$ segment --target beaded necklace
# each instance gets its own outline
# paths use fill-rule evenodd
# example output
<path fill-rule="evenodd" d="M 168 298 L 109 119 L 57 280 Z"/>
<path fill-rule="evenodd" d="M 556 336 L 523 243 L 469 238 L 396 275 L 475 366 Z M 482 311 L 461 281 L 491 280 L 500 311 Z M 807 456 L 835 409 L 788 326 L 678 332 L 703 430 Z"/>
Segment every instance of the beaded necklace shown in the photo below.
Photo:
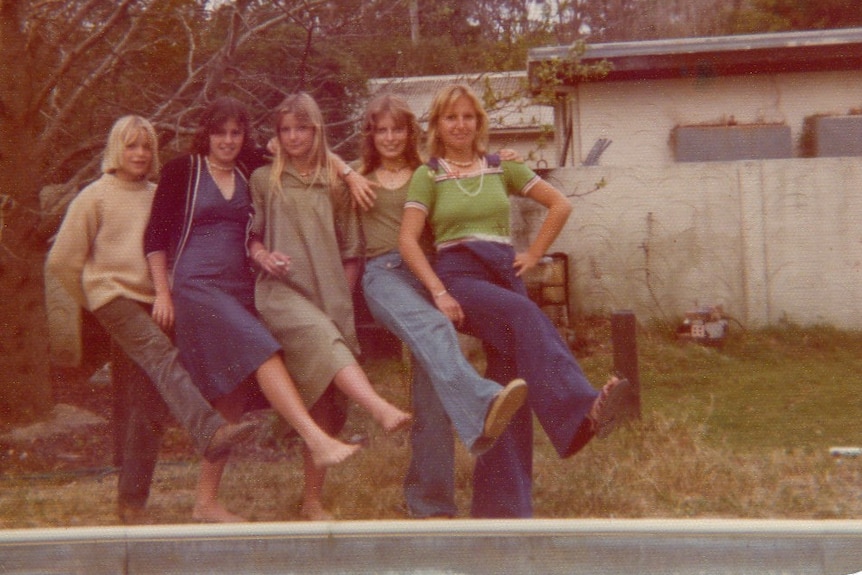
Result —
<path fill-rule="evenodd" d="M 462 193 L 469 197 L 475 197 L 482 192 L 486 167 L 486 163 L 485 158 L 480 158 L 480 168 L 479 166 L 480 173 L 478 185 L 475 190 L 469 190 L 464 187 L 461 182 L 461 176 L 460 172 L 455 171 L 448 165 L 450 161 L 445 159 L 441 159 L 441 163 L 443 163 L 447 172 L 455 176 L 455 181 L 456 185 Z"/>

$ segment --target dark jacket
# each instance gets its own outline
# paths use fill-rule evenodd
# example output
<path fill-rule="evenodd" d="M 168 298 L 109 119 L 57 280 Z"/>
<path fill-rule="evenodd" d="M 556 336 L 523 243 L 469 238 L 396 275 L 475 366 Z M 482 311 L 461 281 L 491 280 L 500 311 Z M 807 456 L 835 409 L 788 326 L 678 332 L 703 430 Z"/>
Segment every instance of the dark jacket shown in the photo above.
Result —
<path fill-rule="evenodd" d="M 205 165 L 203 156 L 194 154 L 180 157 L 170 161 L 163 167 L 153 202 L 149 220 L 144 237 L 144 251 L 146 255 L 161 251 L 166 252 L 169 262 L 175 262 L 181 253 L 193 223 L 194 209 L 197 199 L 199 182 Z M 236 166 L 240 176 L 247 181 L 252 171 L 268 162 L 265 152 L 259 149 L 249 153 L 243 153 L 237 161 Z"/>

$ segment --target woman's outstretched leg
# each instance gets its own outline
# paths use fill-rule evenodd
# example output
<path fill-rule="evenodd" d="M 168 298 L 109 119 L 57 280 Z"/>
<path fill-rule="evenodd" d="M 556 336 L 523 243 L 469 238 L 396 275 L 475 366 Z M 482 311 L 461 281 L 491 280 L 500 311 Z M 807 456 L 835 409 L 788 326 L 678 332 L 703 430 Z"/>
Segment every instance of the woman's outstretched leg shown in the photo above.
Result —
<path fill-rule="evenodd" d="M 282 361 L 277 355 L 273 355 L 258 368 L 256 375 L 262 392 L 273 407 L 298 433 L 308 447 L 315 465 L 319 467 L 326 467 L 341 463 L 361 448 L 357 445 L 348 445 L 326 434 L 311 417 Z"/>
<path fill-rule="evenodd" d="M 361 367 L 357 363 L 343 368 L 337 372 L 333 381 L 342 392 L 364 409 L 369 412 L 375 421 L 383 427 L 386 432 L 392 432 L 402 428 L 410 423 L 412 416 L 389 403 L 376 392 Z"/>
<path fill-rule="evenodd" d="M 515 255 L 511 246 L 493 245 L 489 242 L 476 242 L 448 249 L 437 261 L 437 271 L 449 291 L 460 304 L 467 318 L 462 330 L 481 339 L 485 344 L 512 358 L 517 368 L 517 376 L 526 380 L 528 387 L 528 403 L 560 456 L 565 457 L 573 453 L 572 446 L 599 393 L 589 382 L 569 348 L 547 316 L 528 296 L 522 280 L 516 276 L 511 264 Z"/>

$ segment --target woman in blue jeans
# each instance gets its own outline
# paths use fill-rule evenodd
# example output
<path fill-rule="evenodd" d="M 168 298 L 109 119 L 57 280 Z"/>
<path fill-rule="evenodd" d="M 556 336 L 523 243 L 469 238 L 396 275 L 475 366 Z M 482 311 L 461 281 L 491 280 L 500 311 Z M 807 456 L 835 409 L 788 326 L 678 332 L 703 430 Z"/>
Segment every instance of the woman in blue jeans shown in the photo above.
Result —
<path fill-rule="evenodd" d="M 451 322 L 432 304 L 430 295 L 407 267 L 402 264 L 397 248 L 401 217 L 411 174 L 421 163 L 417 150 L 419 130 L 415 117 L 403 100 L 390 94 L 372 100 L 366 111 L 363 129 L 361 173 L 379 186 L 376 198 L 366 198 L 363 207 L 368 208 L 361 214 L 366 246 L 366 265 L 362 280 L 365 298 L 373 317 L 408 345 L 414 357 L 412 458 L 405 482 L 405 493 L 410 514 L 416 517 L 455 516 L 453 471 L 454 465 L 452 426 L 470 451 L 478 455 L 488 449 L 505 430 L 511 418 L 520 408 L 525 398 L 526 390 L 523 380 L 512 380 L 504 387 L 480 376 L 462 354 L 456 332 Z"/>
<path fill-rule="evenodd" d="M 485 155 L 489 120 L 477 96 L 465 85 L 455 85 L 440 90 L 432 102 L 427 137 L 431 160 L 413 173 L 401 225 L 400 251 L 406 263 L 433 297 L 435 304 L 459 329 L 483 340 L 488 357 L 488 377 L 501 382 L 515 376 L 527 380 L 529 406 L 518 413 L 504 436 L 477 462 L 475 473 L 479 473 L 486 483 L 473 486 L 486 498 L 483 517 L 531 517 L 532 455 L 532 409 L 561 458 L 573 455 L 595 436 L 606 436 L 619 421 L 629 384 L 613 376 L 599 393 L 589 383 L 556 328 L 527 294 L 520 276 L 538 263 L 561 231 L 572 209 L 567 198 L 521 163 L 500 161 L 498 157 Z M 510 194 L 525 195 L 549 210 L 529 250 L 517 254 L 511 244 L 509 230 Z M 432 264 L 420 241 L 428 225 L 434 234 L 436 254 Z"/>

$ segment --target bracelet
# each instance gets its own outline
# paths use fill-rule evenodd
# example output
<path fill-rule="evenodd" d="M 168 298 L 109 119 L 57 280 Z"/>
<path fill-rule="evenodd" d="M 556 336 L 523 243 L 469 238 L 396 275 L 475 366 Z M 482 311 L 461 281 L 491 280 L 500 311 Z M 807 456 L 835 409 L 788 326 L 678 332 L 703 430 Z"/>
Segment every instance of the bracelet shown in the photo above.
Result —
<path fill-rule="evenodd" d="M 342 171 L 341 175 L 343 179 L 349 176 L 354 171 L 352 167 L 348 165 L 347 165 L 343 171 Z"/>
<path fill-rule="evenodd" d="M 265 248 L 261 248 L 255 252 L 251 255 L 251 259 L 255 262 L 259 264 L 260 263 L 258 260 L 258 255 L 266 251 Z"/>
<path fill-rule="evenodd" d="M 437 293 L 433 294 L 433 296 L 435 299 L 440 297 L 448 293 L 449 292 L 445 289 L 443 289 L 443 290 Z"/>

